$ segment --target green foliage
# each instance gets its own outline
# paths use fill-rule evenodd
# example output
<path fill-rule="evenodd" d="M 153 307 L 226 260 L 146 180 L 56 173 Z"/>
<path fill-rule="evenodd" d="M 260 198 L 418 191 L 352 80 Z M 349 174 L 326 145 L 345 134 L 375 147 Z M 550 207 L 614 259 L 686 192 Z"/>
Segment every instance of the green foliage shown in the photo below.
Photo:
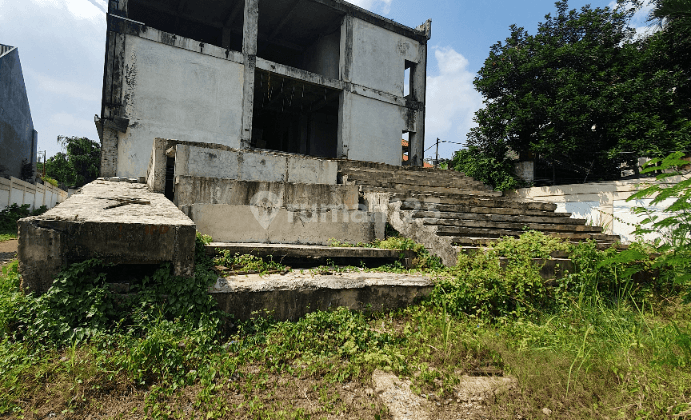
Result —
<path fill-rule="evenodd" d="M 42 179 L 45 183 L 47 183 L 56 187 L 58 187 L 58 181 L 46 175 L 47 176 L 43 176 Z"/>
<path fill-rule="evenodd" d="M 46 174 L 57 181 L 64 186 L 71 186 L 80 187 L 92 181 L 98 177 L 100 172 L 100 159 L 101 151 L 99 143 L 83 137 L 74 137 L 58 136 L 58 142 L 62 147 L 65 152 L 59 152 L 55 155 L 47 160 L 46 165 Z"/>
<path fill-rule="evenodd" d="M 691 283 L 691 178 L 681 176 L 680 168 L 690 163 L 683 159 L 685 153 L 675 152 L 663 159 L 654 159 L 645 165 L 643 172 L 648 173 L 662 171 L 656 177 L 657 182 L 649 184 L 644 188 L 629 197 L 628 201 L 651 199 L 649 205 L 653 206 L 663 204 L 667 205 L 662 215 L 649 211 L 646 206 L 639 206 L 634 208 L 635 213 L 646 216 L 638 226 L 635 233 L 640 236 L 650 233 L 661 233 L 663 237 L 655 243 L 655 251 L 660 254 L 650 268 L 662 271 L 662 276 L 672 283 L 687 290 L 686 300 L 691 303 L 691 291 L 689 287 Z M 627 250 L 619 256 L 625 260 L 636 259 L 635 250 Z"/>
<path fill-rule="evenodd" d="M 677 42 L 676 51 L 686 51 L 678 42 L 665 38 L 672 35 L 665 32 L 647 39 L 637 39 L 627 23 L 635 10 L 624 7 L 569 10 L 567 1 L 558 1 L 556 14 L 546 16 L 535 35 L 529 35 L 523 28 L 513 25 L 506 41 L 495 44 L 474 82 L 476 88 L 484 97 L 485 107 L 476 113 L 477 126 L 468 134 L 468 144 L 482 150 L 482 159 L 483 173 L 500 173 L 509 150 L 528 159 L 537 158 L 558 169 L 557 182 L 578 182 L 619 178 L 622 162 L 636 168 L 638 156 L 660 156 L 670 150 L 683 150 L 691 144 L 691 126 L 689 119 L 688 75 L 674 61 L 672 43 Z"/>
<path fill-rule="evenodd" d="M 491 154 L 485 152 L 477 146 L 470 146 L 469 148 L 455 152 L 451 164 L 453 169 L 493 187 L 497 190 L 504 191 L 520 187 L 523 183 L 515 176 L 513 168 L 513 162 L 503 156 L 499 158 Z"/>
<path fill-rule="evenodd" d="M 262 274 L 271 271 L 284 271 L 288 270 L 288 267 L 278 262 L 274 261 L 272 257 L 269 257 L 267 261 L 260 257 L 247 254 L 243 255 L 239 254 L 230 255 L 232 254 L 228 250 L 222 251 L 221 256 L 214 259 L 215 264 L 226 267 L 232 270 L 240 272 L 249 272 Z"/>
<path fill-rule="evenodd" d="M 0 234 L 16 237 L 17 231 L 17 222 L 19 219 L 31 216 L 38 216 L 48 211 L 47 206 L 42 206 L 32 211 L 29 210 L 30 204 L 25 204 L 20 206 L 14 203 L 0 211 Z"/>

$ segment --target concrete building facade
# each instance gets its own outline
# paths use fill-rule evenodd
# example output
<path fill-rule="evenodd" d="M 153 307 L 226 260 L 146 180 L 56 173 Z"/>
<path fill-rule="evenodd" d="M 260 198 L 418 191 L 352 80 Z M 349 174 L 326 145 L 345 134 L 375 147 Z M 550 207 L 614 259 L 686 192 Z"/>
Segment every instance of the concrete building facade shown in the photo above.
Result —
<path fill-rule="evenodd" d="M 34 127 L 20 61 L 18 48 L 0 44 L 0 151 L 0 176 L 20 178 L 32 178 L 35 170 L 38 140 L 38 134 Z M 31 177 L 24 177 L 22 173 L 23 162 L 31 166 Z"/>
<path fill-rule="evenodd" d="M 389 20 L 340 0 L 110 0 L 109 5 L 102 110 L 96 121 L 102 144 L 102 176 L 141 177 L 146 175 L 153 139 L 157 137 L 219 144 L 235 149 L 262 149 L 327 158 L 347 159 L 401 165 L 401 133 L 410 133 L 410 157 L 406 165 L 423 165 L 427 45 L 431 35 L 431 21 L 413 29 Z"/>

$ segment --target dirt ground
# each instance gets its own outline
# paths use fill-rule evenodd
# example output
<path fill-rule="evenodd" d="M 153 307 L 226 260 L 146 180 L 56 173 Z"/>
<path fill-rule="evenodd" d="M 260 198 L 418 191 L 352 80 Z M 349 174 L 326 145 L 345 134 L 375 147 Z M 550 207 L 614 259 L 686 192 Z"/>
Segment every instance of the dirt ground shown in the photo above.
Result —
<path fill-rule="evenodd" d="M 15 240 L 4 241 L 6 242 L 0 242 L 0 266 L 4 265 L 13 259 L 16 258 L 16 254 L 17 250 L 18 240 L 14 239 Z"/>

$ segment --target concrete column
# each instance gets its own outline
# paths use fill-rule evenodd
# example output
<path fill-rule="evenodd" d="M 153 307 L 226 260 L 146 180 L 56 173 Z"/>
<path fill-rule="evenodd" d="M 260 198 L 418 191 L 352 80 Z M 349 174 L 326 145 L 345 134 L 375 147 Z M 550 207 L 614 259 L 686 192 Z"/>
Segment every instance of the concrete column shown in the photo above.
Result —
<path fill-rule="evenodd" d="M 427 44 L 425 43 L 420 45 L 419 60 L 417 64 L 411 69 L 411 90 L 410 94 L 412 99 L 424 105 L 421 109 L 415 111 L 415 123 L 416 131 L 410 133 L 409 142 L 410 151 L 409 152 L 409 161 L 411 166 L 423 166 L 425 137 L 425 116 L 426 84 L 427 50 Z"/>
<path fill-rule="evenodd" d="M 352 100 L 354 94 L 346 90 L 341 92 L 339 100 L 338 127 L 337 140 L 337 158 L 344 159 L 348 159 L 349 145 L 349 141 L 352 135 Z"/>
<path fill-rule="evenodd" d="M 253 103 L 254 99 L 254 86 L 258 37 L 258 4 L 259 0 L 245 0 L 243 38 L 244 74 L 243 97 L 243 114 L 241 144 L 242 148 L 249 148 L 251 144 L 252 134 Z"/>
<path fill-rule="evenodd" d="M 107 128 L 103 127 L 103 133 L 101 149 L 101 177 L 115 177 L 117 172 L 118 150 L 118 132 L 111 128 Z"/>
<path fill-rule="evenodd" d="M 352 134 L 352 97 L 353 93 L 350 92 L 351 72 L 353 57 L 353 44 L 354 40 L 353 33 L 353 17 L 347 14 L 342 22 L 341 31 L 340 59 L 339 66 L 339 74 L 340 80 L 346 82 L 344 89 L 341 93 L 339 100 L 337 147 L 337 157 L 347 159 L 349 142 Z"/>

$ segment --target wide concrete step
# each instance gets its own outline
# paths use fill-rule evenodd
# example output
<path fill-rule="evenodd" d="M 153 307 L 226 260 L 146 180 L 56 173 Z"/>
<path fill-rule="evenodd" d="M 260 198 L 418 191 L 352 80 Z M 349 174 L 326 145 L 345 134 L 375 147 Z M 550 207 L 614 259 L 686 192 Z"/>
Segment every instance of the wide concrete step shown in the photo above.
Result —
<path fill-rule="evenodd" d="M 494 214 L 483 212 L 466 212 L 462 213 L 456 212 L 430 211 L 418 211 L 413 213 L 413 218 L 437 218 L 442 219 L 465 220 L 496 222 L 534 223 L 557 224 L 562 224 L 583 225 L 587 222 L 586 219 L 581 219 L 569 218 L 570 214 L 564 213 L 556 213 L 542 212 L 538 215 L 530 215 L 498 214 Z"/>
<path fill-rule="evenodd" d="M 431 226 L 442 226 L 496 229 L 507 229 L 520 231 L 525 229 L 534 230 L 545 232 L 575 232 L 602 233 L 602 227 L 571 224 L 526 223 L 481 221 L 473 220 L 451 219 L 429 218 L 423 218 L 423 224 Z"/>
<path fill-rule="evenodd" d="M 274 261 L 287 265 L 295 267 L 311 266 L 312 267 L 332 262 L 338 265 L 346 265 L 359 266 L 363 263 L 368 266 L 379 266 L 393 263 L 401 260 L 406 266 L 410 266 L 416 255 L 414 251 L 408 250 L 404 251 L 376 248 L 323 246 L 311 245 L 279 244 L 249 243 L 234 243 L 214 242 L 206 245 L 206 252 L 210 255 L 217 255 L 223 251 L 227 251 L 232 255 L 252 255 L 263 258 L 270 258 Z"/>
<path fill-rule="evenodd" d="M 333 310 L 342 306 L 351 310 L 372 311 L 379 311 L 403 308 L 431 294 L 435 284 L 428 278 L 421 276 L 387 273 L 349 272 L 324 275 L 318 273 L 293 271 L 286 274 L 254 275 L 247 275 L 220 277 L 214 285 L 210 287 L 209 292 L 216 301 L 220 310 L 233 315 L 235 319 L 246 320 L 256 316 L 256 312 L 270 312 L 276 320 L 297 320 L 310 312 Z"/>
<path fill-rule="evenodd" d="M 480 238 L 498 238 L 506 236 L 514 237 L 518 237 L 526 231 L 519 229 L 486 228 L 476 227 L 440 226 L 436 228 L 437 235 L 442 236 Z M 571 240 L 586 240 L 591 239 L 597 241 L 615 242 L 619 240 L 619 236 L 600 233 L 582 232 L 542 231 L 545 233 L 553 236 Z M 464 245 L 466 243 L 458 243 Z"/>
<path fill-rule="evenodd" d="M 492 190 L 492 188 L 480 182 L 468 177 L 446 176 L 442 175 L 447 171 L 442 171 L 429 173 L 419 172 L 393 171 L 376 171 L 364 169 L 354 169 L 338 173 L 342 177 L 346 177 L 350 181 L 370 181 L 374 179 L 383 182 L 409 184 L 423 186 L 436 186 L 453 187 L 466 186 L 473 187 L 477 189 Z"/>
<path fill-rule="evenodd" d="M 501 197 L 503 193 L 499 191 L 480 190 L 471 188 L 465 189 L 454 189 L 439 187 L 418 187 L 413 185 L 399 184 L 395 184 L 384 187 L 358 184 L 356 183 L 362 193 L 386 193 L 392 196 L 406 196 L 415 195 L 419 193 L 424 193 L 428 196 L 443 195 L 451 194 L 454 195 L 462 195 L 466 197 Z"/>
<path fill-rule="evenodd" d="M 497 242 L 500 238 L 472 237 L 451 237 L 451 241 L 455 245 L 454 247 L 458 252 L 462 252 L 470 254 L 477 251 L 476 250 L 493 244 Z M 617 249 L 625 249 L 629 247 L 621 244 L 616 241 L 596 241 L 597 249 L 602 250 L 607 249 L 616 244 Z M 568 241 L 574 244 L 579 243 L 584 241 L 584 239 L 573 239 Z M 567 258 L 562 253 L 561 256 L 554 256 L 557 258 Z"/>
<path fill-rule="evenodd" d="M 444 170 L 433 168 L 429 168 L 405 166 L 397 166 L 380 163 L 356 161 L 339 160 L 338 163 L 338 172 L 347 172 L 355 170 L 367 170 L 374 171 L 391 172 L 409 174 L 420 174 L 430 176 L 435 176 L 447 178 L 461 179 L 462 180 L 467 179 L 474 180 L 461 172 L 450 170 Z"/>
<path fill-rule="evenodd" d="M 403 201 L 401 209 L 406 210 L 416 210 L 421 209 L 433 211 L 452 212 L 464 213 L 473 208 L 479 208 L 484 209 L 488 208 L 497 209 L 505 209 L 518 210 L 512 214 L 521 214 L 526 211 L 537 212 L 548 212 L 553 213 L 557 207 L 554 203 L 530 202 L 525 202 L 509 200 L 498 197 L 478 197 L 465 194 L 463 203 L 449 204 L 442 202 L 434 202 L 434 198 L 427 198 L 426 201 L 414 197 Z"/>

